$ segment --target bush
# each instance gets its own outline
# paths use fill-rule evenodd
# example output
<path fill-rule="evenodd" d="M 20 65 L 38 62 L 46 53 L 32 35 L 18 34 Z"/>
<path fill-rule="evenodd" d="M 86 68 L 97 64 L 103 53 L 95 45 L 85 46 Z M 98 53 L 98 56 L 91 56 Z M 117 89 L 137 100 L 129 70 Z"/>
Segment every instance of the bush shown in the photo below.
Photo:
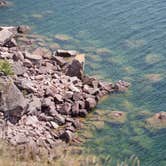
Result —
<path fill-rule="evenodd" d="M 0 60 L 0 72 L 4 73 L 6 76 L 9 75 L 13 75 L 14 74 L 11 64 L 6 60 Z"/>

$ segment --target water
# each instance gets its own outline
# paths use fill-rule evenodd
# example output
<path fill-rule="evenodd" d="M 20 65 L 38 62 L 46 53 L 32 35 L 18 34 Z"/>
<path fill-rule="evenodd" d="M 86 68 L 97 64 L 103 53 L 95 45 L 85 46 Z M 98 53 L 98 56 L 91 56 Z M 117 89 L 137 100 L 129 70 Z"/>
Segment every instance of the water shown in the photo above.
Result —
<path fill-rule="evenodd" d="M 149 115 L 143 116 L 139 115 L 142 110 L 149 114 L 161 111 L 165 111 L 166 105 L 165 98 L 166 100 L 166 59 L 165 55 L 166 43 L 166 1 L 162 0 L 108 0 L 65 0 L 61 1 L 55 0 L 32 0 L 26 1 L 12 0 L 14 5 L 9 8 L 0 9 L 0 19 L 1 25 L 13 25 L 26 24 L 32 26 L 33 32 L 44 35 L 52 38 L 51 42 L 55 42 L 54 35 L 59 34 L 64 34 L 71 36 L 69 41 L 59 42 L 63 48 L 75 49 L 87 54 L 86 72 L 91 75 L 95 75 L 100 78 L 109 81 L 115 81 L 122 79 L 131 82 L 132 86 L 129 91 L 125 94 L 112 95 L 102 103 L 98 105 L 97 109 L 112 110 L 120 110 L 128 113 L 126 124 L 120 125 L 113 125 L 108 122 L 106 122 L 103 128 L 93 130 L 93 137 L 84 144 L 95 154 L 111 155 L 113 159 L 124 159 L 133 154 L 138 156 L 143 166 L 166 166 L 166 132 L 164 129 L 159 131 L 151 132 L 144 128 L 144 119 Z M 152 78 L 150 74 L 158 74 Z"/>

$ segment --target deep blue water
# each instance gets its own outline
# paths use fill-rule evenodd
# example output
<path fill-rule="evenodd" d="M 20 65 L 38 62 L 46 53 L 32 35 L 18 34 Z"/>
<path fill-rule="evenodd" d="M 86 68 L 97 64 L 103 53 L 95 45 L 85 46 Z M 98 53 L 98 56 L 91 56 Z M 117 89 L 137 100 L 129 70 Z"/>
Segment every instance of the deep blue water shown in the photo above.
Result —
<path fill-rule="evenodd" d="M 126 94 L 122 94 L 110 96 L 106 101 L 98 105 L 98 109 L 105 109 L 110 111 L 114 109 L 123 111 L 128 113 L 128 119 L 126 123 L 117 127 L 106 123 L 103 128 L 94 130 L 94 137 L 86 142 L 85 146 L 89 146 L 92 152 L 96 154 L 110 155 L 115 159 L 124 159 L 133 154 L 138 156 L 143 166 L 166 166 L 166 132 L 164 129 L 157 132 L 150 132 L 143 127 L 144 118 L 138 118 L 140 111 L 152 113 L 166 110 L 166 57 L 165 53 L 166 47 L 166 1 L 164 0 L 102 0 L 65 0 L 61 1 L 55 0 L 30 0 L 26 1 L 22 0 L 11 0 L 14 4 L 9 8 L 4 8 L 0 9 L 0 21 L 1 25 L 13 25 L 26 24 L 32 26 L 33 32 L 38 34 L 45 35 L 52 39 L 51 42 L 54 43 L 53 36 L 57 34 L 65 34 L 72 37 L 71 41 L 58 42 L 64 48 L 76 49 L 86 54 L 86 72 L 91 75 L 96 75 L 104 80 L 111 81 L 115 81 L 122 79 L 131 82 L 132 86 Z M 150 79 L 148 74 L 157 74 L 158 80 Z"/>

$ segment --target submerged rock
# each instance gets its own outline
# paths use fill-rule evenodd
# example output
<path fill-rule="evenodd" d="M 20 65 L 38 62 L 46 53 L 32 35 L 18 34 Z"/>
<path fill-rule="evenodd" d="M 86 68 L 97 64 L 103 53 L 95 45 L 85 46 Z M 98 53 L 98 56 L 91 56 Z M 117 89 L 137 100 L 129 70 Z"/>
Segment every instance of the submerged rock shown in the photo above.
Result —
<path fill-rule="evenodd" d="M 146 127 L 148 128 L 152 128 L 157 129 L 166 128 L 166 112 L 160 112 L 158 113 L 157 113 L 151 117 L 147 119 L 146 119 L 145 123 L 146 121 Z"/>
<path fill-rule="evenodd" d="M 0 7 L 5 7 L 9 5 L 9 4 L 10 3 L 5 0 L 0 0 Z"/>
<path fill-rule="evenodd" d="M 108 122 L 115 123 L 124 123 L 126 120 L 126 113 L 121 111 L 109 111 L 111 112 L 107 114 Z"/>

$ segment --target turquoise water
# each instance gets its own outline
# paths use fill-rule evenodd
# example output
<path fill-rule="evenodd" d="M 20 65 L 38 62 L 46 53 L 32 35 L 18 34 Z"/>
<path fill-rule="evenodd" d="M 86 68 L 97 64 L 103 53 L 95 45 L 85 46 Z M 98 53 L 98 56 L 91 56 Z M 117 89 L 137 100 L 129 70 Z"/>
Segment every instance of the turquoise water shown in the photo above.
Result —
<path fill-rule="evenodd" d="M 99 105 L 97 109 L 112 110 L 119 110 L 127 113 L 127 120 L 125 124 L 119 125 L 112 125 L 107 121 L 101 129 L 93 129 L 93 137 L 86 142 L 85 146 L 89 147 L 92 152 L 96 154 L 111 155 L 113 159 L 124 159 L 134 154 L 138 156 L 143 166 L 166 166 L 166 130 L 150 131 L 144 128 L 144 119 L 154 113 L 161 111 L 165 111 L 166 107 L 166 57 L 165 53 L 166 47 L 166 1 L 162 0 L 108 0 L 65 0 L 61 1 L 55 0 L 31 0 L 25 1 L 13 0 L 13 5 L 9 8 L 4 8 L 0 9 L 0 21 L 1 25 L 14 25 L 25 24 L 30 25 L 35 33 L 48 36 L 50 43 L 58 42 L 63 48 L 74 49 L 86 54 L 87 59 L 86 72 L 91 75 L 96 75 L 103 80 L 114 81 L 121 79 L 131 82 L 132 86 L 128 92 L 124 94 L 113 95 Z M 53 36 L 57 34 L 65 34 L 70 36 L 70 40 L 64 41 L 56 41 Z M 140 115 L 143 110 L 148 115 Z"/>

